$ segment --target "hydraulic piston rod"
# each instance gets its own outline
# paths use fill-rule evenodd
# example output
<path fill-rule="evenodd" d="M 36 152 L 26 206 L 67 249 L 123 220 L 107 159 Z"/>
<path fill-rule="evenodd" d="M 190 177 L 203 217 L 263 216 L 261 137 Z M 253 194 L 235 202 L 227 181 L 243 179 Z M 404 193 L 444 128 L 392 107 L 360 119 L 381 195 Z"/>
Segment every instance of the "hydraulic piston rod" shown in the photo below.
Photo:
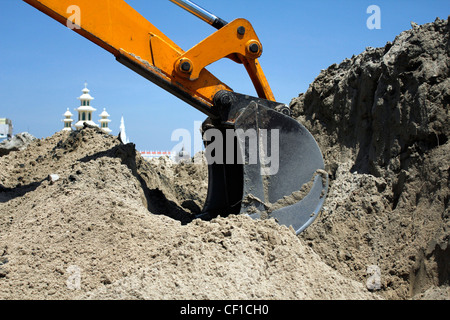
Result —
<path fill-rule="evenodd" d="M 229 23 L 211 13 L 194 3 L 188 0 L 169 0 L 172 2 L 204 21 L 206 22 L 217 29 L 220 29 L 224 26 L 228 24 Z"/>

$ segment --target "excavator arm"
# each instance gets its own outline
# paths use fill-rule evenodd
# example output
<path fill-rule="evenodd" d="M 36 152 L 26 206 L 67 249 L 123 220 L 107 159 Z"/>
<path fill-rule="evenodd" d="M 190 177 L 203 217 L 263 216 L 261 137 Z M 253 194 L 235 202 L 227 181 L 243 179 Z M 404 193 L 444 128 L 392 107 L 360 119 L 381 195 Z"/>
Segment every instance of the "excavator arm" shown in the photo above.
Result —
<path fill-rule="evenodd" d="M 196 108 L 212 118 L 218 118 L 218 113 L 214 110 L 213 101 L 215 94 L 221 90 L 232 91 L 229 87 L 206 70 L 206 66 L 227 56 L 245 65 L 258 93 L 259 97 L 274 100 L 273 95 L 257 59 L 262 54 L 262 46 L 250 23 L 243 19 L 238 19 L 226 25 L 191 49 L 185 52 L 163 33 L 130 6 L 124 0 L 95 1 L 89 0 L 23 0 L 64 25 L 70 25 L 73 30 L 114 55 L 118 61 Z"/>
<path fill-rule="evenodd" d="M 111 53 L 121 63 L 194 107 L 208 116 L 202 127 L 205 134 L 212 128 L 223 137 L 205 138 L 206 147 L 214 146 L 214 155 L 223 154 L 222 160 L 208 159 L 209 180 L 208 193 L 202 213 L 195 217 L 206 219 L 233 214 L 247 214 L 254 218 L 275 218 L 281 225 L 292 226 L 298 234 L 314 221 L 322 207 L 328 187 L 328 177 L 324 170 L 324 162 L 318 145 L 308 130 L 290 116 L 290 110 L 285 104 L 276 102 L 274 96 L 258 61 L 262 53 L 262 45 L 250 23 L 244 19 L 236 19 L 229 23 L 215 16 L 188 0 L 170 0 L 218 29 L 208 37 L 187 51 L 182 49 L 123 0 L 22 0 Z M 209 72 L 205 67 L 223 58 L 228 58 L 244 66 L 256 90 L 258 97 L 253 97 L 235 92 Z"/>

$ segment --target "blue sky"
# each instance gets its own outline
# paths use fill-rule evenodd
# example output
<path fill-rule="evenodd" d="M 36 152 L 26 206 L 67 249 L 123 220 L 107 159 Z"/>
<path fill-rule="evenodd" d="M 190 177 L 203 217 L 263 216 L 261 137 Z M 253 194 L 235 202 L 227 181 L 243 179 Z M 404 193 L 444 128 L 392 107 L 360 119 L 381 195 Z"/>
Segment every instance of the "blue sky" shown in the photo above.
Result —
<path fill-rule="evenodd" d="M 39 138 L 47 137 L 62 129 L 62 115 L 68 107 L 75 114 L 74 109 L 80 106 L 77 99 L 86 81 L 94 99 L 93 105 L 97 110 L 93 120 L 97 120 L 104 107 L 110 113 L 112 134 L 119 133 L 120 117 L 124 116 L 127 134 L 140 150 L 171 150 L 179 141 L 171 141 L 172 131 L 181 128 L 189 130 L 194 138 L 194 121 L 204 121 L 206 116 L 115 61 L 112 55 L 20 0 L 0 0 L 1 6 L 0 19 L 0 116 L 13 119 L 14 133 L 26 131 Z M 321 70 L 363 51 L 367 47 L 381 47 L 401 32 L 411 28 L 410 21 L 420 24 L 434 21 L 436 17 L 447 19 L 450 14 L 450 0 L 413 1 L 397 0 L 327 0 L 311 1 L 289 0 L 270 1 L 266 0 L 193 0 L 198 4 L 227 21 L 237 18 L 245 18 L 251 22 L 263 45 L 265 51 L 259 60 L 277 100 L 287 104 L 300 93 L 305 91 Z M 186 51 L 216 30 L 182 10 L 168 0 L 127 0 L 127 2 Z M 207 68 L 237 92 L 255 95 L 254 89 L 243 67 L 228 61 L 221 61 Z M 381 12 L 381 29 L 368 29 L 366 23 L 371 14 L 366 13 L 369 5 L 377 5 Z"/>

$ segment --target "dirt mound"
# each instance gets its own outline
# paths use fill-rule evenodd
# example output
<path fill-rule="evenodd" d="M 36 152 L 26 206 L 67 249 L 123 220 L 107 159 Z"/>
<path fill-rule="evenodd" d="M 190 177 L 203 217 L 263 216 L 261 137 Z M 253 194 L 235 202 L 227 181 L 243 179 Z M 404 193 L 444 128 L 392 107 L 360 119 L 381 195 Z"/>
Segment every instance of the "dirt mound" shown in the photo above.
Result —
<path fill-rule="evenodd" d="M 14 151 L 21 150 L 25 149 L 30 142 L 36 139 L 35 137 L 30 134 L 26 132 L 24 132 L 13 136 L 12 138 L 4 140 L 5 141 L 0 142 L 0 156 L 6 155 L 11 152 Z"/>
<path fill-rule="evenodd" d="M 361 281 L 367 276 L 369 266 L 374 266 L 379 272 L 381 293 L 387 298 L 407 298 L 423 292 L 432 286 L 449 286 L 450 257 L 449 170 L 450 148 L 449 144 L 450 62 L 450 29 L 448 20 L 437 20 L 433 23 L 426 24 L 401 33 L 394 41 L 381 48 L 369 48 L 361 54 L 322 71 L 306 92 L 292 101 L 291 107 L 299 120 L 307 126 L 319 142 L 332 178 L 330 192 L 322 217 L 301 236 L 326 262 L 350 278 Z"/>
<path fill-rule="evenodd" d="M 49 138 L 32 142 L 26 150 L 13 152 L 0 158 L 2 190 L 0 194 L 0 257 L 0 299 L 257 299 L 370 299 L 378 297 L 367 291 L 363 284 L 347 279 L 328 266 L 288 228 L 279 226 L 273 220 L 256 221 L 244 216 L 221 217 L 210 222 L 191 219 L 206 191 L 205 166 L 186 163 L 177 165 L 165 159 L 146 163 L 132 144 L 122 145 L 117 138 L 104 134 L 97 128 L 88 127 L 70 134 L 60 132 Z"/>

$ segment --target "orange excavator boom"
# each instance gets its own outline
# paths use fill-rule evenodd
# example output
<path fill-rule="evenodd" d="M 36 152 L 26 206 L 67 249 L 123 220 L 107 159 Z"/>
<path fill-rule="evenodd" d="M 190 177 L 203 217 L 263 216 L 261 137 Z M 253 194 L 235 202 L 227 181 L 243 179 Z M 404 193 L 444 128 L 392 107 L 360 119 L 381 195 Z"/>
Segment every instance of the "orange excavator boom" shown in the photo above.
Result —
<path fill-rule="evenodd" d="M 298 234 L 316 219 L 323 204 L 328 187 L 328 179 L 319 147 L 309 131 L 292 117 L 288 106 L 276 101 L 258 60 L 264 49 L 250 22 L 244 19 L 235 19 L 229 23 L 215 16 L 188 0 L 170 0 L 213 26 L 218 30 L 187 51 L 182 49 L 123 0 L 22 0 L 111 53 L 121 63 L 199 110 L 208 116 L 202 127 L 205 139 L 209 186 L 204 208 L 197 218 L 210 219 L 219 215 L 246 214 L 254 218 L 275 218 L 281 225 L 292 226 Z M 223 58 L 227 58 L 244 66 L 254 86 L 258 97 L 237 93 L 210 73 L 205 67 Z"/>
<path fill-rule="evenodd" d="M 94 1 L 90 0 L 23 0 L 114 55 L 117 60 L 201 111 L 207 115 L 214 118 L 218 116 L 213 107 L 213 99 L 216 93 L 222 90 L 233 91 L 230 87 L 222 82 L 205 69 L 206 66 L 228 56 L 245 65 L 260 97 L 274 101 L 273 95 L 257 59 L 262 54 L 262 47 L 250 23 L 243 19 L 238 19 L 225 25 L 212 35 L 189 50 L 185 52 L 169 38 L 123 0 Z"/>

